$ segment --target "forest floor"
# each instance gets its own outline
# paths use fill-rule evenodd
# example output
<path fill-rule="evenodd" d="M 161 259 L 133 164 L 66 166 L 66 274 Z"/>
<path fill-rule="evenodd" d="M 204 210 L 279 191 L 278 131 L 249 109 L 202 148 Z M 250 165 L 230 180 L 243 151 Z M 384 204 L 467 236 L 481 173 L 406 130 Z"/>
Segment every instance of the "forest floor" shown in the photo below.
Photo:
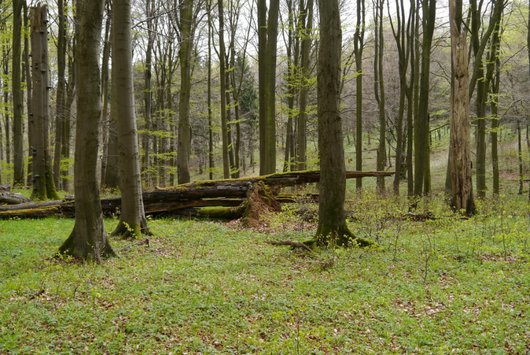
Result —
<path fill-rule="evenodd" d="M 240 229 L 238 224 L 166 219 L 148 221 L 154 233 L 148 245 L 135 241 L 111 240 L 112 245 L 119 256 L 100 264 L 73 264 L 51 259 L 73 226 L 73 220 L 57 219 L 0 221 L 0 353 L 130 353 L 134 352 L 151 353 L 248 353 L 252 352 L 285 353 L 451 352 L 522 353 L 530 351 L 530 224 L 527 197 L 510 195 L 480 203 L 480 216 L 466 220 L 452 214 L 439 197 L 420 203 L 420 211 L 429 210 L 437 217 L 432 220 L 416 221 L 406 218 L 407 200 L 394 198 L 382 199 L 367 193 L 361 198 L 351 197 L 347 208 L 352 211 L 350 226 L 356 234 L 377 241 L 378 248 L 325 250 L 309 254 L 270 245 L 266 241 L 290 239 L 303 242 L 314 234 L 316 204 L 287 205 L 282 213 L 269 217 L 260 231 Z M 106 223 L 109 231 L 117 222 L 110 218 Z"/>

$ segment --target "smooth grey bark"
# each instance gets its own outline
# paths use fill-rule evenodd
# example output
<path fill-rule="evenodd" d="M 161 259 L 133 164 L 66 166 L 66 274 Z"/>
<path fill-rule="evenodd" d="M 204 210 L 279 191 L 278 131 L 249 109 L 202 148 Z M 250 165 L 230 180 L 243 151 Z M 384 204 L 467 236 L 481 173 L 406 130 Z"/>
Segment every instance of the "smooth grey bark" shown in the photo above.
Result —
<path fill-rule="evenodd" d="M 101 115 L 101 95 L 100 70 L 98 62 L 100 50 L 102 17 L 104 0 L 77 0 L 76 48 L 75 52 L 77 79 L 76 86 L 78 90 L 77 101 L 78 112 L 77 117 L 74 177 L 75 199 L 75 224 L 72 232 L 69 237 L 59 249 L 60 254 L 78 259 L 99 262 L 107 257 L 115 255 L 110 245 L 104 228 L 97 175 L 97 163 L 99 132 L 98 125 Z"/>
<path fill-rule="evenodd" d="M 112 48 L 113 48 L 111 77 L 112 81 L 112 93 L 111 116 L 117 121 L 118 135 L 119 175 L 119 185 L 121 193 L 121 204 L 120 217 L 118 225 L 112 234 L 129 238 L 139 237 L 143 233 L 147 235 L 148 231 L 143 202 L 142 193 L 140 159 L 134 100 L 133 72 L 132 59 L 132 46 L 131 29 L 132 25 L 131 14 L 131 0 L 113 0 L 112 27 Z"/>

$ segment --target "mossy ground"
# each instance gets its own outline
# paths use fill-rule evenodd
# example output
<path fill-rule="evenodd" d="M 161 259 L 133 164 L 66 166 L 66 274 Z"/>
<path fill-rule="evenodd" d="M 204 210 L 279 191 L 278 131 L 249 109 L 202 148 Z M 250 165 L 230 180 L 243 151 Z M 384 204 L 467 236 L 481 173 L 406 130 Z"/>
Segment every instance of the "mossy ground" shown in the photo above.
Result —
<path fill-rule="evenodd" d="M 267 233 L 235 228 L 226 224 L 185 220 L 153 220 L 148 222 L 153 233 L 149 244 L 113 239 L 111 244 L 119 256 L 100 264 L 69 264 L 51 259 L 72 228 L 74 220 L 58 219 L 0 221 L 0 352 L 149 353 L 215 353 L 328 353 L 447 352 L 524 353 L 530 348 L 530 268 L 529 263 L 530 239 L 528 206 L 523 197 L 509 196 L 480 204 L 481 214 L 468 221 L 449 213 L 440 197 L 419 205 L 434 212 L 436 220 L 416 222 L 401 218 L 407 212 L 407 201 L 398 199 L 380 199 L 366 193 L 363 198 L 350 201 L 348 209 L 353 211 L 350 227 L 356 235 L 372 239 L 380 246 L 375 249 L 348 249 L 326 250 L 308 254 L 269 245 L 268 240 L 306 240 L 315 233 L 311 222 L 303 224 L 298 213 L 301 206 L 289 205 L 282 213 L 270 218 Z M 118 220 L 107 220 L 107 230 L 114 228 Z M 302 206 L 308 215 L 315 206 Z"/>

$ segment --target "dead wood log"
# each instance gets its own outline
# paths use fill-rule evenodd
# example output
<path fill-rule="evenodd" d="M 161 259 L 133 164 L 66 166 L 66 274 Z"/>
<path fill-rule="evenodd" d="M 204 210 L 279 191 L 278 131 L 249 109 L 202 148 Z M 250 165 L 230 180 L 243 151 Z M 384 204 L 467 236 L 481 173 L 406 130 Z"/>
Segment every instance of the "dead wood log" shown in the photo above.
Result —
<path fill-rule="evenodd" d="M 0 205 L 4 204 L 13 205 L 29 202 L 32 201 L 21 194 L 10 192 L 9 190 L 0 190 Z"/>
<path fill-rule="evenodd" d="M 321 179 L 319 171 L 304 171 L 298 172 L 279 173 L 265 176 L 226 180 L 201 181 L 143 193 L 143 198 L 146 215 L 186 215 L 228 218 L 238 218 L 242 216 L 242 208 L 246 210 L 245 215 L 253 219 L 257 218 L 263 210 L 264 206 L 273 211 L 279 211 L 279 202 L 296 202 L 296 197 L 278 197 L 281 187 L 300 185 L 317 182 Z M 75 202 L 70 199 L 63 201 L 52 201 L 40 203 L 24 203 L 12 206 L 0 206 L 0 219 L 11 218 L 33 218 L 59 216 L 64 217 L 73 217 L 75 213 Z M 121 198 L 110 198 L 101 200 L 103 213 L 107 216 L 111 216 L 119 214 Z M 351 171 L 346 173 L 347 178 L 382 176 L 391 176 L 394 172 L 359 172 Z M 204 207 L 218 207 L 222 209 L 216 211 L 212 209 L 200 209 Z M 258 192 L 253 194 L 253 190 Z"/>
<path fill-rule="evenodd" d="M 207 187 L 214 187 L 218 188 L 225 187 L 240 187 L 249 189 L 255 182 L 263 182 L 265 185 L 272 186 L 278 185 L 282 187 L 301 185 L 319 182 L 320 180 L 320 172 L 317 170 L 313 171 L 298 171 L 272 174 L 263 176 L 234 179 L 216 180 L 199 181 L 181 185 L 176 188 Z M 379 171 L 346 171 L 346 178 L 349 179 L 369 177 L 387 177 L 392 176 L 395 172 Z M 159 190 L 163 191 L 173 190 L 173 188 Z"/>

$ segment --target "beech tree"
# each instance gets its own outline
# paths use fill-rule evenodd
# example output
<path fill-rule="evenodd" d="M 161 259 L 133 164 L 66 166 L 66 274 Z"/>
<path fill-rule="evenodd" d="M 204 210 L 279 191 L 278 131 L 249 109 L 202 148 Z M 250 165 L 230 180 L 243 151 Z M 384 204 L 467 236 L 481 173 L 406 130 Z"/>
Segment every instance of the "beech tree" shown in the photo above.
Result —
<path fill-rule="evenodd" d="M 112 234 L 125 237 L 137 237 L 148 231 L 142 196 L 140 160 L 134 102 L 133 71 L 132 65 L 131 16 L 131 0 L 113 0 L 112 27 L 112 46 L 113 50 L 112 63 L 112 95 L 111 114 L 117 122 L 118 134 L 119 176 L 119 183 L 121 194 L 121 202 L 120 219 L 118 225 Z"/>
<path fill-rule="evenodd" d="M 75 202 L 75 223 L 72 233 L 59 249 L 60 254 L 84 260 L 100 262 L 104 258 L 115 255 L 110 245 L 104 228 L 97 175 L 98 135 L 98 126 L 101 115 L 101 93 L 99 59 L 104 0 L 76 0 L 76 7 L 77 14 L 75 59 L 77 75 L 76 79 L 78 112 L 77 116 L 74 176 Z"/>
<path fill-rule="evenodd" d="M 52 174 L 52 162 L 49 150 L 49 136 L 48 132 L 49 122 L 49 95 L 48 68 L 47 9 L 47 5 L 40 5 L 31 8 L 31 22 L 32 74 L 33 87 L 32 110 L 30 114 L 29 124 L 32 126 L 32 144 L 31 149 L 32 153 L 33 183 L 33 187 L 32 198 L 40 200 L 53 199 L 58 199 Z"/>
<path fill-rule="evenodd" d="M 193 0 L 182 0 L 179 5 L 180 13 L 180 34 L 181 38 L 179 54 L 181 79 L 179 105 L 178 140 L 177 162 L 178 182 L 179 184 L 190 182 L 189 162 L 191 153 L 191 136 L 190 117 L 191 73 L 191 56 L 193 48 Z"/>
<path fill-rule="evenodd" d="M 429 105 L 431 50 L 436 16 L 436 0 L 423 0 L 422 12 L 423 14 L 422 23 L 423 35 L 421 47 L 421 71 L 419 78 L 419 86 L 418 107 L 415 114 L 414 127 L 414 194 L 418 196 L 424 194 L 429 194 L 431 189 L 430 176 L 430 142 L 429 138 L 430 134 L 430 124 Z"/>
<path fill-rule="evenodd" d="M 276 105 L 276 74 L 277 44 L 279 5 L 279 0 L 270 0 L 269 8 L 267 11 L 267 4 L 266 0 L 258 0 L 258 40 L 259 84 L 259 120 L 260 124 L 259 128 L 260 140 L 260 175 L 274 173 L 276 169 L 276 129 L 275 125 Z"/>
<path fill-rule="evenodd" d="M 354 51 L 356 71 L 356 105 L 355 126 L 356 138 L 355 142 L 356 162 L 356 171 L 363 171 L 363 152 L 363 117 L 362 119 L 363 111 L 363 53 L 365 45 L 366 12 L 365 0 L 357 0 L 356 23 L 356 27 L 354 35 Z M 356 188 L 358 192 L 362 189 L 362 179 L 358 178 L 356 181 Z"/>
<path fill-rule="evenodd" d="M 318 97 L 318 130 L 319 134 L 318 145 L 320 156 L 320 172 L 319 219 L 316 237 L 316 244 L 323 247 L 331 245 L 347 246 L 354 241 L 363 246 L 369 245 L 368 241 L 354 237 L 346 224 L 344 209 L 346 182 L 342 126 L 342 120 L 339 113 L 339 91 L 341 76 L 340 65 L 341 61 L 342 35 L 338 0 L 319 1 L 320 19 L 320 43 L 318 59 L 317 93 Z"/>
<path fill-rule="evenodd" d="M 24 185 L 24 163 L 23 140 L 23 119 L 22 115 L 23 109 L 23 94 L 21 82 L 22 81 L 21 64 L 22 36 L 22 0 L 13 0 L 13 31 L 12 54 L 12 90 L 13 112 L 13 144 L 14 182 L 15 185 Z"/>

